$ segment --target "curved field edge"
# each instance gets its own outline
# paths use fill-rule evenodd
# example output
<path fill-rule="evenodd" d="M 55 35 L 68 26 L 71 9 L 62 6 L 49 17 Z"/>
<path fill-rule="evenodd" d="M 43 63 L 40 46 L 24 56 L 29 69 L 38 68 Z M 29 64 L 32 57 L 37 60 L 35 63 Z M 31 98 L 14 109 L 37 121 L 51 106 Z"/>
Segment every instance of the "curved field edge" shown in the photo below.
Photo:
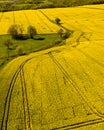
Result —
<path fill-rule="evenodd" d="M 23 62 L 28 61 L 24 67 L 23 67 L 27 89 L 30 112 L 32 127 L 38 129 L 44 128 L 47 129 L 54 129 L 52 128 L 60 129 L 66 127 L 70 128 L 79 127 L 87 126 L 91 124 L 101 123 L 102 125 L 103 119 L 103 90 L 102 86 L 103 82 L 102 79 L 103 71 L 102 73 L 103 67 L 99 64 L 100 62 L 98 58 L 101 56 L 93 52 L 92 48 L 87 47 L 87 49 L 80 45 L 76 48 L 66 46 L 55 48 L 25 56 L 16 59 L 7 65 L 1 74 L 2 76 L 1 83 L 4 83 L 4 87 L 1 88 L 2 92 L 7 91 L 11 80 L 14 74 L 17 69 Z M 16 80 L 14 92 L 15 95 L 15 91 L 21 91 L 19 90 L 21 87 L 19 77 Z M 12 111 L 15 115 L 15 108 L 13 111 L 12 104 L 16 97 L 12 96 L 11 103 L 10 111 Z M 99 51 L 104 49 L 96 45 L 95 47 L 92 42 L 92 47 L 96 48 L 96 46 Z M 8 125 L 8 129 L 14 128 L 16 125 L 15 123 L 13 127 Z M 87 122 L 84 124 L 78 125 L 77 122 Z M 33 111 L 39 112 L 33 116 L 32 115 Z M 100 83 L 99 86 L 97 81 L 95 82 L 95 78 L 99 80 Z M 33 121 L 36 115 L 39 120 Z M 6 92 L 5 94 L 4 93 L 2 99 L 6 96 Z M 13 115 L 14 120 L 18 123 L 18 122 Z M 98 89 L 100 93 L 94 89 L 94 88 Z M 49 118 L 45 118 L 47 113 Z M 12 123 L 9 118 L 8 123 Z M 88 56 L 86 55 L 87 51 L 89 52 Z M 90 54 L 93 53 L 93 58 Z M 10 68 L 7 74 L 6 73 L 9 68 Z M 88 120 L 92 122 L 87 123 Z M 57 116 L 56 112 L 59 111 Z M 13 68 L 9 67 L 13 65 Z M 71 96 L 66 95 L 67 93 Z M 4 102 L 4 101 L 0 103 L 2 104 Z M 40 114 L 42 116 L 40 119 Z M 51 101 L 51 104 L 48 102 Z M 45 116 L 42 113 L 46 114 Z M 21 103 L 21 99 L 19 102 Z M 70 101 L 68 104 L 68 100 Z M 103 58 L 102 63 L 103 65 Z M 8 79 L 5 81 L 3 80 Z M 70 115 L 67 114 L 70 113 Z M 103 51 L 102 54 L 103 56 Z M 17 63 L 18 60 L 18 65 Z M 34 110 L 35 107 L 35 111 Z"/>
<path fill-rule="evenodd" d="M 83 34 L 82 30 L 77 29 L 71 38 L 66 41 L 67 44 L 65 46 L 57 47 L 43 51 L 31 54 L 27 56 L 23 56 L 16 59 L 9 63 L 3 70 L 0 75 L 0 81 L 1 85 L 0 90 L 0 108 L 2 112 L 0 116 L 1 117 L 0 122 L 2 130 L 9 129 L 7 130 L 16 129 L 24 129 L 28 130 L 37 129 L 37 130 L 42 129 L 48 130 L 49 129 L 73 129 L 77 128 L 78 130 L 85 129 L 93 130 L 92 129 L 98 130 L 103 130 L 104 126 L 104 80 L 104 40 L 102 36 L 103 34 L 103 30 L 99 24 L 102 34 L 97 31 L 95 27 L 91 30 L 96 30 L 96 32 L 90 36 L 86 31 L 90 31 L 88 27 Z"/>

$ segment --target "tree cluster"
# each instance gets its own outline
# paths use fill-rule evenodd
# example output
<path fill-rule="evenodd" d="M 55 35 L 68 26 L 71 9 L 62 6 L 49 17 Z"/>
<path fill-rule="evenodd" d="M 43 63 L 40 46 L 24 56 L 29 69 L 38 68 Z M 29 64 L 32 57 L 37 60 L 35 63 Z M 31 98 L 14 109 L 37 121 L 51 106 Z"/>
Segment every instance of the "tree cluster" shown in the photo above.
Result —
<path fill-rule="evenodd" d="M 19 25 L 15 24 L 13 25 L 11 25 L 8 30 L 8 34 L 10 34 L 11 35 L 13 39 L 20 40 L 27 40 L 29 38 L 34 39 L 34 35 L 37 34 L 36 28 L 33 26 L 32 25 L 28 26 L 27 30 L 27 34 L 24 34 L 24 30 L 23 25 Z"/>

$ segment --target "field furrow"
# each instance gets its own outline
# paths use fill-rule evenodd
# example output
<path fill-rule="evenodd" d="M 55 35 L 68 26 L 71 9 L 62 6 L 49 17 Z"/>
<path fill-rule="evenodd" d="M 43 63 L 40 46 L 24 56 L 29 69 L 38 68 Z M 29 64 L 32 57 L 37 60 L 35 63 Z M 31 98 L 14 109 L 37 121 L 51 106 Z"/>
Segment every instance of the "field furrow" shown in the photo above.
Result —
<path fill-rule="evenodd" d="M 29 25 L 29 23 L 24 13 L 24 11 L 14 11 L 15 17 L 15 24 L 21 25 L 23 28 L 23 32 L 24 34 L 27 33 L 27 28 Z"/>
<path fill-rule="evenodd" d="M 61 46 L 57 46 L 52 48 L 22 56 L 19 57 L 10 62 L 8 65 L 3 68 L 0 74 L 0 124 L 1 130 L 67 130 L 73 129 L 82 130 L 104 130 L 104 37 L 103 39 L 104 31 L 104 22 L 103 18 L 104 14 L 103 9 L 104 5 L 99 5 L 91 6 L 87 6 L 71 8 L 42 9 L 38 10 L 29 10 L 17 11 L 5 13 L 0 13 L 0 34 L 6 34 L 7 30 L 11 24 L 19 24 L 24 27 L 23 33 L 25 34 L 29 25 L 34 25 L 39 35 L 40 34 L 45 34 L 56 33 L 62 26 L 70 30 L 73 30 L 73 34 L 66 40 L 66 44 Z M 55 24 L 55 18 L 61 18 L 61 26 Z"/>
<path fill-rule="evenodd" d="M 49 21 L 46 17 L 37 10 L 32 11 L 34 10 L 30 10 L 28 11 L 24 11 L 27 17 L 30 22 L 31 25 L 35 26 L 39 34 L 42 34 L 55 33 L 59 30 L 59 27 L 56 25 L 55 25 Z"/>

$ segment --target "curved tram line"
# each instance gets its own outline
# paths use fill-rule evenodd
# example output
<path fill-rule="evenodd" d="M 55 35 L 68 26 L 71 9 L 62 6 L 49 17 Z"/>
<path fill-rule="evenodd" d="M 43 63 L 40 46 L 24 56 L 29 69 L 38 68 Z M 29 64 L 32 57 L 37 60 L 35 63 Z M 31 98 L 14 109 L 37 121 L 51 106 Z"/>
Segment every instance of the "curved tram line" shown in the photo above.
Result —
<path fill-rule="evenodd" d="M 9 87 L 6 98 L 4 106 L 4 110 L 1 124 L 1 130 L 8 130 L 8 123 L 9 117 L 10 107 L 12 96 L 13 91 L 16 80 L 19 74 L 20 74 L 20 77 L 22 89 L 23 105 L 24 113 L 25 129 L 26 130 L 27 130 L 27 127 L 29 128 L 28 130 L 32 130 L 31 125 L 30 117 L 29 108 L 28 99 L 27 95 L 26 84 L 24 74 L 23 68 L 25 64 L 29 61 L 35 57 L 31 57 L 33 58 L 28 59 L 21 64 L 18 68 L 14 74 L 9 86 Z"/>
<path fill-rule="evenodd" d="M 32 130 L 32 128 L 30 116 L 29 104 L 28 99 L 26 85 L 25 77 L 23 67 L 22 65 L 21 68 L 19 69 L 21 69 L 20 73 L 20 77 L 22 89 L 23 105 L 24 113 L 25 130 L 28 130 L 29 127 L 29 130 Z"/>
<path fill-rule="evenodd" d="M 19 66 L 14 74 L 9 86 L 9 87 L 6 98 L 4 106 L 4 110 L 1 124 L 1 130 L 8 130 L 8 123 L 9 117 L 10 107 L 12 96 L 13 91 L 16 80 L 19 75 L 20 75 L 20 78 L 22 90 L 23 106 L 24 115 L 25 129 L 26 130 L 32 130 L 31 118 L 30 117 L 29 104 L 27 94 L 26 84 L 24 72 L 23 68 L 26 63 L 37 56 L 30 58 L 25 61 Z M 78 123 L 65 126 L 57 128 L 53 128 L 52 130 L 59 129 L 72 129 L 80 127 L 89 125 L 99 123 L 104 122 L 104 114 L 98 111 L 91 103 L 87 101 L 85 96 L 80 90 L 78 86 L 67 72 L 54 56 L 52 53 L 53 52 L 49 52 L 48 54 L 52 60 L 61 71 L 64 75 L 68 81 L 68 83 L 69 81 L 72 85 L 80 95 L 84 101 L 95 115 L 96 115 L 100 118 L 94 120 L 90 120 L 85 122 L 82 122 Z"/>
<path fill-rule="evenodd" d="M 104 114 L 100 112 L 89 102 L 88 102 L 86 97 L 80 90 L 78 86 L 67 72 L 63 67 L 54 56 L 52 53 L 53 52 L 50 52 L 48 53 L 50 57 L 52 60 L 64 75 L 68 81 L 68 82 L 72 84 L 72 85 L 76 90 L 79 94 L 85 103 L 86 105 L 87 103 L 87 105 L 94 114 L 98 116 L 98 119 L 88 121 L 75 124 L 65 126 L 58 128 L 54 128 L 51 130 L 60 129 L 72 129 L 80 127 L 89 125 L 99 123 L 104 122 Z"/>

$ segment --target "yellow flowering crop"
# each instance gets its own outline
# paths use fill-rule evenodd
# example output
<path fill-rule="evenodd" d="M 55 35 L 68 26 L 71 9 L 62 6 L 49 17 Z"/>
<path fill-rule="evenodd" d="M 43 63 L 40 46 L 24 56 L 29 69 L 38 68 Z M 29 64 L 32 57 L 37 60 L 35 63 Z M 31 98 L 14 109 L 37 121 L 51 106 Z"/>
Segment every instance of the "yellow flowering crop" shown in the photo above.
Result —
<path fill-rule="evenodd" d="M 97 6 L 86 6 L 71 8 L 47 9 L 41 10 L 31 11 L 33 10 L 25 11 L 18 11 L 14 12 L 15 20 L 10 17 L 11 21 L 19 24 L 23 24 L 25 28 L 29 25 L 34 25 L 39 33 L 51 33 L 56 32 L 59 27 L 49 20 L 54 21 L 56 17 L 60 17 L 62 26 L 74 31 L 70 38 L 66 39 L 66 45 L 60 46 L 37 52 L 28 55 L 22 56 L 12 61 L 4 68 L 0 74 L 0 111 L 1 109 L 0 118 L 0 124 L 2 124 L 2 130 L 15 130 L 19 129 L 26 130 L 63 130 L 67 129 L 86 130 L 104 130 L 104 14 L 102 8 L 104 5 L 98 7 Z M 6 27 L 9 24 L 6 18 L 8 14 L 4 13 L 0 24 L 6 23 Z M 0 25 L 1 29 L 4 28 Z"/>
<path fill-rule="evenodd" d="M 10 26 L 10 25 L 14 24 L 18 24 L 23 26 L 23 32 L 24 34 L 27 33 L 27 27 L 30 25 L 34 26 L 36 29 L 38 33 L 38 34 L 42 34 L 57 33 L 57 31 L 61 28 L 59 27 L 53 23 L 50 22 L 40 11 L 36 10 L 24 10 L 22 11 L 16 11 L 10 12 L 0 13 L 1 18 L 0 21 L 0 34 L 7 34 L 8 29 Z"/>

